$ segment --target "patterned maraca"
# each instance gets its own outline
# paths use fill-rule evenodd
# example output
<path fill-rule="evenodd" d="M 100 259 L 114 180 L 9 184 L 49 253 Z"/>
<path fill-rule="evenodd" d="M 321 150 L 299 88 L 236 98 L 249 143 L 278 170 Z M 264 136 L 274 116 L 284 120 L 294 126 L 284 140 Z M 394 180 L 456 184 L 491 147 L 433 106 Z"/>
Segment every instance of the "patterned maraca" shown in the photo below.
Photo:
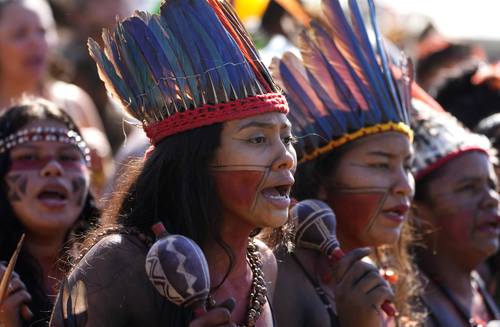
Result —
<path fill-rule="evenodd" d="M 171 235 L 167 233 L 162 223 L 157 223 L 153 228 L 158 240 L 153 245 L 149 251 L 146 258 L 146 272 L 150 280 L 161 295 L 165 297 L 170 301 L 182 307 L 188 307 L 192 308 L 196 316 L 200 316 L 206 312 L 205 304 L 210 291 L 210 280 L 208 266 L 206 259 L 200 247 L 192 240 L 181 235 Z"/>
<path fill-rule="evenodd" d="M 327 256 L 331 262 L 332 257 L 340 258 L 345 255 L 341 248 L 336 236 L 336 218 L 334 213 L 330 207 L 325 203 L 319 200 L 308 199 L 297 203 L 290 211 L 290 215 L 296 229 L 295 242 L 296 246 L 300 248 L 306 248 L 318 251 Z M 395 316 L 395 310 L 388 300 L 380 306 L 388 316 Z"/>

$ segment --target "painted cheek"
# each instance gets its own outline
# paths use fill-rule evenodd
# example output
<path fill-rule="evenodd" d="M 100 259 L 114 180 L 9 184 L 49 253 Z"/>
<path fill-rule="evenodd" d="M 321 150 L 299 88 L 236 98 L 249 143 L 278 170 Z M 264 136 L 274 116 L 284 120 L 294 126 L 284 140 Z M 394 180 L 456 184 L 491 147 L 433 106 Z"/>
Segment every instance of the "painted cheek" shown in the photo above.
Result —
<path fill-rule="evenodd" d="M 28 180 L 29 178 L 29 174 L 21 172 L 10 172 L 6 177 L 7 191 L 7 195 L 10 201 L 14 202 L 18 202 L 22 201 L 22 199 L 26 197 Z"/>
<path fill-rule="evenodd" d="M 470 209 L 466 209 L 462 210 L 458 210 L 452 213 L 442 215 L 438 218 L 437 225 L 442 231 L 450 240 L 455 241 L 462 242 L 470 239 L 471 234 L 473 231 L 473 227 L 475 220 L 474 215 L 474 211 Z"/>
<path fill-rule="evenodd" d="M 373 219 L 377 216 L 384 203 L 386 197 L 387 191 L 384 189 L 379 191 L 368 191 L 364 190 L 344 192 L 337 192 L 329 194 L 326 201 L 337 216 L 338 228 L 338 233 L 347 236 L 345 237 L 360 243 L 359 246 L 367 246 L 370 244 L 363 244 L 362 235 L 365 234 L 373 223 Z"/>
<path fill-rule="evenodd" d="M 75 201 L 76 205 L 81 206 L 84 202 L 87 189 L 87 184 L 86 179 L 80 176 L 76 177 L 71 180 L 72 187 L 72 191 Z"/>
<path fill-rule="evenodd" d="M 235 207 L 250 210 L 254 207 L 258 190 L 266 173 L 263 171 L 245 171 L 235 170 L 233 171 L 216 171 L 212 172 L 214 177 L 217 191 L 222 203 L 226 203 L 233 207 Z"/>

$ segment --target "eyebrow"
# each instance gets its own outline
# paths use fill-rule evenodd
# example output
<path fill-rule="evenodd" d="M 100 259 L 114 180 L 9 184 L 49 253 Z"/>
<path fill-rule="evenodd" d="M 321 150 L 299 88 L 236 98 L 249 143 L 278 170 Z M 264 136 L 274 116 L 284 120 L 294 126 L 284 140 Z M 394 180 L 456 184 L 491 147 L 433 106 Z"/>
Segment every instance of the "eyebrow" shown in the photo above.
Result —
<path fill-rule="evenodd" d="M 375 150 L 376 151 L 371 151 L 367 153 L 368 155 L 386 157 L 384 158 L 393 159 L 399 156 L 398 155 L 388 152 L 381 151 Z M 411 153 L 404 157 L 405 160 L 411 160 L 413 156 Z"/>
<path fill-rule="evenodd" d="M 248 128 L 257 128 L 272 129 L 276 128 L 277 124 L 273 123 L 252 121 L 239 127 L 237 131 L 238 132 Z M 290 124 L 285 122 L 280 125 L 280 129 L 292 128 Z"/>

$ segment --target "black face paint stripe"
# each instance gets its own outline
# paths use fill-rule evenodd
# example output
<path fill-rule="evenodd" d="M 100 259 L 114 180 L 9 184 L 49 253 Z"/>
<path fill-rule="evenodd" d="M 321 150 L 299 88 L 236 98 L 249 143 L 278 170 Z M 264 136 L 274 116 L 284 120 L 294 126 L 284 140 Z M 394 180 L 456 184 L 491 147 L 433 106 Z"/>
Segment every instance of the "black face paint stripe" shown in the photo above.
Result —
<path fill-rule="evenodd" d="M 82 177 L 77 177 L 71 181 L 72 185 L 73 191 L 76 195 L 76 204 L 79 205 L 83 205 L 83 204 L 85 197 L 84 191 L 86 182 L 84 178 Z"/>
<path fill-rule="evenodd" d="M 17 175 L 11 175 L 6 178 L 7 182 L 7 190 L 8 198 L 12 201 L 21 201 L 21 196 L 26 194 L 27 184 L 27 177 L 19 174 L 15 174 Z"/>

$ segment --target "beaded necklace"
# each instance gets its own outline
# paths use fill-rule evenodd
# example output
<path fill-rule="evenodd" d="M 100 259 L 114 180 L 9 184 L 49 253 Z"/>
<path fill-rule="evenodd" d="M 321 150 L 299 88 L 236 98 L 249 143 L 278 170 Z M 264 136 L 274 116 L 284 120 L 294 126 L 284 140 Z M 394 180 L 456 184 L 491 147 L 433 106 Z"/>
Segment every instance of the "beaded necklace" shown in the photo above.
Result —
<path fill-rule="evenodd" d="M 249 298 L 246 321 L 242 324 L 237 324 L 237 327 L 251 327 L 255 326 L 262 313 L 264 306 L 267 301 L 267 289 L 263 271 L 262 269 L 263 265 L 260 253 L 255 243 L 250 239 L 247 249 L 247 262 L 252 272 L 252 280 Z M 209 294 L 207 301 L 207 307 L 213 307 L 216 303 Z"/>

